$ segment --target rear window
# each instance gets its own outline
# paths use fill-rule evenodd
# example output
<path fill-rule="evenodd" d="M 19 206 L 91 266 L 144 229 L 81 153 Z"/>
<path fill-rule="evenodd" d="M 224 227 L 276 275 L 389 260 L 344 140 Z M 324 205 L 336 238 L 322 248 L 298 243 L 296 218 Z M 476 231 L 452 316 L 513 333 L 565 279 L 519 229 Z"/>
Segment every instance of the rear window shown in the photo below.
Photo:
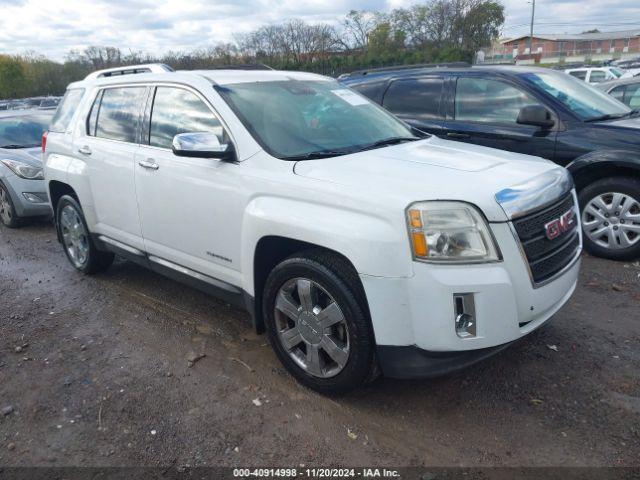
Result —
<path fill-rule="evenodd" d="M 79 104 L 84 94 L 84 89 L 69 89 L 65 94 L 59 105 L 55 115 L 54 116 L 49 127 L 49 131 L 62 133 L 66 131 Z"/>
<path fill-rule="evenodd" d="M 141 106 L 146 91 L 145 87 L 106 88 L 96 99 L 91 111 L 88 124 L 88 134 L 96 137 L 132 143 L 136 143 L 136 138 Z"/>
<path fill-rule="evenodd" d="M 581 70 L 579 71 L 575 71 L 569 72 L 570 75 L 585 81 L 587 72 L 586 70 Z"/>
<path fill-rule="evenodd" d="M 440 111 L 440 105 L 444 82 L 442 78 L 436 77 L 428 77 L 426 78 L 394 81 L 390 86 L 384 97 L 383 106 L 393 113 L 401 115 L 408 115 L 423 118 L 442 118 Z"/>

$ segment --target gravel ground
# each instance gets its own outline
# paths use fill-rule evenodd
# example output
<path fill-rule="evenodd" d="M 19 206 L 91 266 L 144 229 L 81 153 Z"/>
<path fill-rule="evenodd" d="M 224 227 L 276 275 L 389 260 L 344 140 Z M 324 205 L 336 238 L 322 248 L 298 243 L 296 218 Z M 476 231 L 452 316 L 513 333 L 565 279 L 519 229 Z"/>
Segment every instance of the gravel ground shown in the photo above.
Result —
<path fill-rule="evenodd" d="M 428 381 L 402 381 L 382 379 L 364 389 L 339 398 L 326 398 L 299 386 L 285 373 L 264 339 L 252 331 L 247 314 L 126 261 L 118 261 L 107 273 L 88 278 L 76 273 L 68 263 L 49 223 L 39 223 L 16 230 L 0 229 L 0 466 L 122 466 L 127 465 L 172 466 L 339 466 L 640 466 L 640 264 L 611 262 L 585 256 L 579 288 L 571 301 L 551 322 L 516 345 L 477 366 L 447 377 Z"/>

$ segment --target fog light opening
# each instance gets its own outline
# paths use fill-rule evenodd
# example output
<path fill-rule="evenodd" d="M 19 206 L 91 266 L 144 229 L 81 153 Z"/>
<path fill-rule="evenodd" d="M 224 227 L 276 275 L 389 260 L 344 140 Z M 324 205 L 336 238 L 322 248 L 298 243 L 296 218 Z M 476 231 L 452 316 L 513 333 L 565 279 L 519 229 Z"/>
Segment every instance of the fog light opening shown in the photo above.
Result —
<path fill-rule="evenodd" d="M 477 332 L 477 322 L 475 316 L 475 305 L 473 293 L 454 294 L 454 310 L 455 330 L 458 337 L 465 338 L 475 337 Z"/>
<path fill-rule="evenodd" d="M 23 192 L 23 195 L 25 199 L 31 203 L 46 203 L 48 199 L 43 199 L 42 197 L 35 193 Z"/>

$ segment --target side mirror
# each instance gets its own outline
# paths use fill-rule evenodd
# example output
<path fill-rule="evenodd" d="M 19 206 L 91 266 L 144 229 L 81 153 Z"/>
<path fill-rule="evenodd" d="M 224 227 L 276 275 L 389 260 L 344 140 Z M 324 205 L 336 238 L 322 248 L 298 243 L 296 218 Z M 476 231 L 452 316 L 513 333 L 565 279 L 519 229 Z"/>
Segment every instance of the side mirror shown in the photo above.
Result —
<path fill-rule="evenodd" d="M 517 124 L 538 126 L 545 129 L 553 127 L 555 124 L 550 112 L 544 107 L 540 105 L 529 105 L 531 106 L 526 106 L 521 109 L 517 118 Z"/>
<path fill-rule="evenodd" d="M 211 132 L 190 132 L 176 135 L 173 139 L 172 144 L 172 151 L 176 156 L 206 158 L 216 158 L 225 161 L 236 161 L 235 149 L 231 143 L 225 144 L 221 144 L 217 135 Z"/>

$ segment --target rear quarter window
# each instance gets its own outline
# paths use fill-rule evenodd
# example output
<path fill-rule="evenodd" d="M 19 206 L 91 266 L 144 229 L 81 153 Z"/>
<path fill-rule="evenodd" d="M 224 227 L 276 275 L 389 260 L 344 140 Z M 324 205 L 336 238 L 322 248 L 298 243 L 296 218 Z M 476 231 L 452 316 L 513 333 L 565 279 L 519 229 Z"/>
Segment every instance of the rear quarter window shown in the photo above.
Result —
<path fill-rule="evenodd" d="M 368 82 L 357 84 L 347 84 L 345 85 L 357 91 L 368 98 L 377 103 L 380 104 L 382 103 L 382 95 L 383 91 L 386 86 L 386 81 L 378 82 Z"/>
<path fill-rule="evenodd" d="M 583 80 L 587 79 L 586 78 L 587 71 L 583 70 L 581 71 L 575 71 L 569 72 L 570 75 L 580 79 Z"/>
<path fill-rule="evenodd" d="M 66 131 L 81 100 L 84 94 L 84 89 L 68 89 L 59 105 L 55 114 L 49 126 L 49 131 L 62 133 Z"/>

